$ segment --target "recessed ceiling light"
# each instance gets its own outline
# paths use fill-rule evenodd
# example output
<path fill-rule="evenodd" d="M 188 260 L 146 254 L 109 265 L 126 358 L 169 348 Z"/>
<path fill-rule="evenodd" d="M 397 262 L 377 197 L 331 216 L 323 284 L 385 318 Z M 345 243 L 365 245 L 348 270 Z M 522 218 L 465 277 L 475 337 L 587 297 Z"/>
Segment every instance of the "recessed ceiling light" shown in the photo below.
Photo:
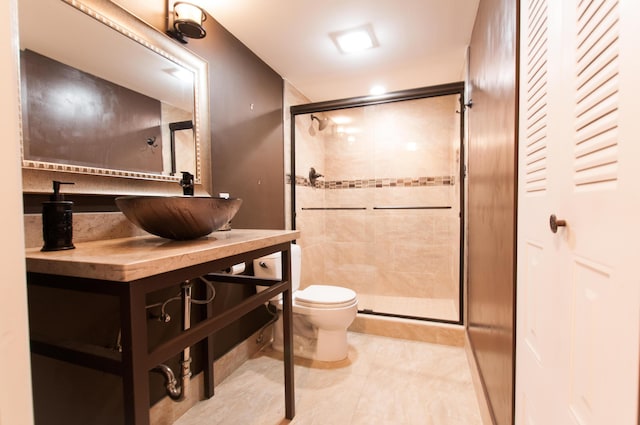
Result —
<path fill-rule="evenodd" d="M 379 45 L 371 24 L 367 24 L 362 26 L 342 31 L 334 32 L 329 34 L 338 49 L 342 53 L 351 53 L 368 49 L 380 46 Z"/>
<path fill-rule="evenodd" d="M 406 144 L 406 148 L 408 152 L 409 151 L 414 152 L 418 150 L 418 146 L 416 142 L 410 142 Z"/>

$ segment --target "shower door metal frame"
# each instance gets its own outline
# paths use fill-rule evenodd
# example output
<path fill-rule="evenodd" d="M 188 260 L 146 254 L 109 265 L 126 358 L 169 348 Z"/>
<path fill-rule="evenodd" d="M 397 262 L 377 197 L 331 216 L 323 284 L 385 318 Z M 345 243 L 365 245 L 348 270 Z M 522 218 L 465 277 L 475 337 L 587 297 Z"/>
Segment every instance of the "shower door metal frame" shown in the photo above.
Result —
<path fill-rule="evenodd" d="M 461 185 L 460 190 L 460 203 L 459 224 L 460 228 L 459 247 L 459 278 L 458 301 L 458 320 L 451 320 L 428 317 L 420 317 L 368 311 L 359 311 L 360 314 L 366 314 L 410 319 L 451 324 L 464 324 L 464 309 L 465 227 L 465 190 L 466 184 L 465 131 L 464 109 L 472 105 L 465 100 L 465 82 L 455 82 L 445 84 L 392 92 L 382 95 L 356 97 L 290 106 L 291 127 L 290 131 L 291 145 L 290 172 L 291 220 L 292 230 L 296 230 L 296 184 L 295 171 L 296 167 L 295 154 L 295 117 L 299 115 L 382 104 L 450 95 L 458 95 L 460 123 L 459 133 L 460 141 L 460 155 L 459 180 Z"/>

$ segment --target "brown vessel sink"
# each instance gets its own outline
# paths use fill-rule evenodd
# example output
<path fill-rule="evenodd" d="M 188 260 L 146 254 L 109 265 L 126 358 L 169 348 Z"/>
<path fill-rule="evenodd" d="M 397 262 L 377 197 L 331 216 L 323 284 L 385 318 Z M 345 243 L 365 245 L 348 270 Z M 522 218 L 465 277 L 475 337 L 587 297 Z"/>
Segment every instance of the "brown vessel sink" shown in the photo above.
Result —
<path fill-rule="evenodd" d="M 242 200 L 238 198 L 223 198 L 196 196 L 124 196 L 115 198 L 116 205 L 128 219 L 140 228 L 154 235 L 173 240 L 188 240 L 203 237 L 227 225 L 239 210 Z"/>

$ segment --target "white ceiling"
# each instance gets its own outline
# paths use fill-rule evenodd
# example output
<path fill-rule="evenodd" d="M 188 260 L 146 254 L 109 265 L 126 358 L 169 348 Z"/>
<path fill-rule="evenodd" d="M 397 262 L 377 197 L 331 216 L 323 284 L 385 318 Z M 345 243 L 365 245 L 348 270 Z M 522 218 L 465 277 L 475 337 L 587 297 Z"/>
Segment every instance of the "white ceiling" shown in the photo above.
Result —
<path fill-rule="evenodd" d="M 368 95 L 371 85 L 384 84 L 388 92 L 462 80 L 466 48 L 470 38 L 479 0 L 190 0 L 199 5 L 283 77 L 313 101 L 318 101 Z M 373 25 L 380 47 L 355 54 L 340 54 L 330 38 L 329 33 L 369 24 Z M 144 16 L 155 15 L 155 20 L 164 14 L 166 2 L 130 0 L 117 0 L 135 13 L 135 8 Z"/>

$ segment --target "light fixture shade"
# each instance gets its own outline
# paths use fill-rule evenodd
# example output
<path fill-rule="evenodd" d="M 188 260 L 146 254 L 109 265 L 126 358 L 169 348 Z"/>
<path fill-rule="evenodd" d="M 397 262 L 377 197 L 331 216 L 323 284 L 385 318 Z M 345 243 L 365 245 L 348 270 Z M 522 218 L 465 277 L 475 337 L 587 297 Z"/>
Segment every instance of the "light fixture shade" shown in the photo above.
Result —
<path fill-rule="evenodd" d="M 346 53 L 369 49 L 374 45 L 368 33 L 364 30 L 359 30 L 357 31 L 349 32 L 342 34 L 336 36 L 336 40 L 341 50 Z"/>
<path fill-rule="evenodd" d="M 201 24 L 206 20 L 206 15 L 202 9 L 197 6 L 190 3 L 182 2 L 178 2 L 174 4 L 174 27 L 175 31 L 184 36 L 198 39 L 206 37 L 206 32 Z"/>
<path fill-rule="evenodd" d="M 356 28 L 330 33 L 329 35 L 340 52 L 346 54 L 374 48 L 380 46 L 374 32 L 373 26 L 369 23 Z"/>

